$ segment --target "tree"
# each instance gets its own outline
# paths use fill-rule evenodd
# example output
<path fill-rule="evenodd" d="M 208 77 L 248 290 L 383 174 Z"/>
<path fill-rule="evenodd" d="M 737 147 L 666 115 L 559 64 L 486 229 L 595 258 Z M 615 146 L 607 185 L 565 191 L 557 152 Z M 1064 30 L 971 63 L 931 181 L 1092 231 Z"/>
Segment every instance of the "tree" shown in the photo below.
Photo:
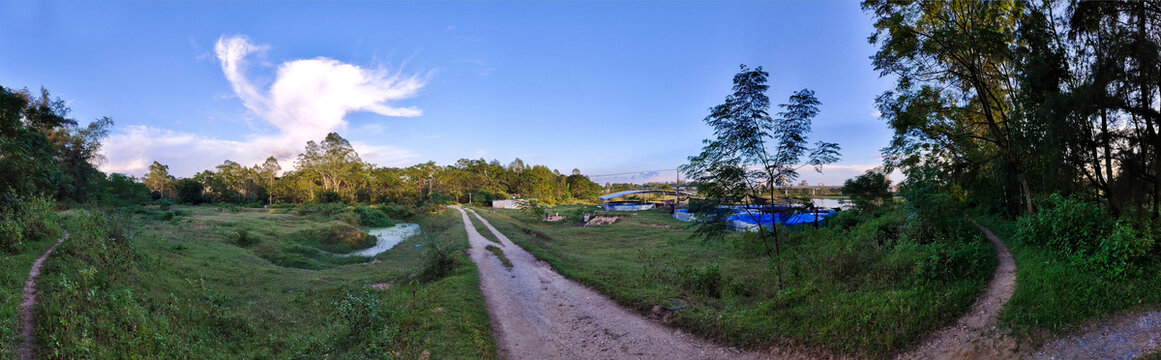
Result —
<path fill-rule="evenodd" d="M 321 143 L 309 141 L 304 152 L 297 157 L 297 172 L 307 180 L 312 182 L 323 190 L 335 192 L 345 199 L 353 200 L 357 188 L 364 185 L 370 180 L 368 173 L 371 166 L 363 162 L 351 144 L 345 139 L 333 132 L 327 135 Z M 315 190 L 313 185 L 310 190 L 311 198 L 314 197 Z"/>
<path fill-rule="evenodd" d="M 154 161 L 149 167 L 149 172 L 143 178 L 143 183 L 152 191 L 160 193 L 164 197 L 170 197 L 173 193 L 173 185 L 176 179 L 168 173 L 169 167 L 158 162 Z"/>
<path fill-rule="evenodd" d="M 842 193 L 850 197 L 856 209 L 863 212 L 870 213 L 889 202 L 892 196 L 889 190 L 890 184 L 886 174 L 880 169 L 873 169 L 865 171 L 865 173 L 855 178 L 846 180 L 842 188 Z"/>
<path fill-rule="evenodd" d="M 704 121 L 714 129 L 714 137 L 703 141 L 705 145 L 699 155 L 692 156 L 682 170 L 694 183 L 704 200 L 691 204 L 690 211 L 707 220 L 696 224 L 695 235 L 710 239 L 722 239 L 726 230 L 725 220 L 731 213 L 722 208 L 737 205 L 754 205 L 755 195 L 768 194 L 773 201 L 779 180 L 792 180 L 798 176 L 797 169 L 812 164 L 820 173 L 823 165 L 837 161 L 839 148 L 838 144 L 819 142 L 813 148 L 807 147 L 806 134 L 810 132 L 811 121 L 818 113 L 819 102 L 812 91 L 804 89 L 791 95 L 788 103 L 779 106 L 784 110 L 778 119 L 771 118 L 768 111 L 770 102 L 766 95 L 768 74 L 759 66 L 753 70 L 741 64 L 740 72 L 733 77 L 733 93 L 725 98 L 725 103 L 712 108 Z M 759 237 L 768 258 L 775 262 L 775 256 L 780 256 L 780 243 L 776 224 L 769 229 L 759 226 Z M 778 279 L 781 284 L 781 266 L 778 265 Z M 748 211 L 757 223 L 760 217 Z M 773 145 L 775 152 L 771 154 L 768 143 Z"/>
<path fill-rule="evenodd" d="M 30 107 L 27 92 L 18 92 L 0 86 L 0 210 L 16 203 L 22 195 L 32 195 L 46 193 L 55 188 L 62 175 L 53 158 L 55 150 L 44 134 L 35 129 L 60 126 L 69 120 L 59 116 L 36 116 L 35 107 Z"/>
<path fill-rule="evenodd" d="M 186 178 L 176 182 L 174 186 L 176 189 L 176 198 L 179 202 L 196 205 L 203 202 L 203 185 L 199 182 L 193 179 Z"/>
<path fill-rule="evenodd" d="M 1014 53 L 1009 45 L 1016 42 L 1016 28 L 1023 11 L 1022 4 L 1011 1 L 995 1 L 983 2 L 967 0 L 944 2 L 867 0 L 862 7 L 876 16 L 875 33 L 868 39 L 881 47 L 873 58 L 874 67 L 884 75 L 893 74 L 898 78 L 896 89 L 885 93 L 876 100 L 883 115 L 896 131 L 887 157 L 893 166 L 914 166 L 926 155 L 928 163 L 947 162 L 977 173 L 993 160 L 998 160 L 1012 174 L 1003 178 L 1013 180 L 1018 190 L 1009 191 L 1022 195 L 1025 212 L 1032 212 L 1032 190 L 1026 177 L 1027 167 L 1014 125 L 1016 110 L 1013 85 Z"/>
<path fill-rule="evenodd" d="M 278 175 L 281 171 L 281 167 L 279 164 L 277 159 L 271 156 L 266 159 L 264 163 L 259 166 L 255 166 L 254 172 L 256 173 L 260 184 L 265 190 L 268 196 L 268 204 L 274 204 L 274 189 Z"/>

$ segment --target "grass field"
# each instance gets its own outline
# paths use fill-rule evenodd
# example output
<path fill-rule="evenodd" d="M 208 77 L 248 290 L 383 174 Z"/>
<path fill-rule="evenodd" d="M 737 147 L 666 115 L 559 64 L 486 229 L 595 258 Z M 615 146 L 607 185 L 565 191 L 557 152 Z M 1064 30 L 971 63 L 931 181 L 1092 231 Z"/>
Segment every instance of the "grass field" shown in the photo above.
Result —
<path fill-rule="evenodd" d="M 358 259 L 363 263 L 344 265 L 327 258 L 303 256 L 321 265 L 319 270 L 281 266 L 263 256 L 263 246 L 301 246 L 310 242 L 293 236 L 335 226 L 331 222 L 344 216 L 275 214 L 259 211 L 224 211 L 209 206 L 176 208 L 177 216 L 164 221 L 146 210 L 108 219 L 99 215 L 70 215 L 64 223 L 73 236 L 47 264 L 41 287 L 44 292 L 39 320 L 40 353 L 48 358 L 112 358 L 131 356 L 149 358 L 417 358 L 428 352 L 432 358 L 496 358 L 495 347 L 474 264 L 463 254 L 468 245 L 458 213 L 446 212 L 415 217 L 425 234 L 410 239 L 374 259 Z M 254 241 L 238 242 L 238 230 L 243 228 Z M 447 255 L 442 262 L 432 255 L 437 248 Z M 338 242 L 322 239 L 320 246 L 337 246 Z"/>
<path fill-rule="evenodd" d="M 1161 304 L 1161 262 L 1155 261 L 1145 265 L 1140 274 L 1132 275 L 1122 278 L 1108 278 L 1076 265 L 1058 253 L 1042 247 L 1024 244 L 1014 239 L 1016 222 L 994 216 L 977 216 L 977 221 L 993 230 L 1011 249 L 1017 268 L 1017 286 L 1014 294 L 1005 307 L 1000 318 L 1020 334 L 1032 334 L 1041 330 L 1056 333 L 1068 331 L 1084 323 L 1118 311 L 1145 308 L 1155 308 Z"/>
<path fill-rule="evenodd" d="M 996 263 L 992 247 L 977 233 L 963 234 L 960 239 L 928 244 L 907 240 L 901 227 L 906 214 L 894 213 L 846 228 L 837 226 L 797 231 L 786 240 L 780 258 L 784 281 L 780 288 L 776 282 L 776 268 L 751 235 L 731 234 L 723 241 L 708 242 L 690 237 L 691 231 L 662 211 L 637 212 L 609 226 L 581 227 L 574 223 L 546 223 L 529 218 L 522 211 L 480 209 L 481 213 L 504 234 L 564 275 L 596 289 L 629 308 L 646 314 L 656 305 L 681 308 L 671 316 L 673 326 L 732 345 L 754 349 L 783 344 L 805 345 L 842 353 L 881 358 L 915 343 L 922 334 L 954 321 L 963 314 L 990 277 Z M 572 216 L 572 207 L 552 209 Z"/>

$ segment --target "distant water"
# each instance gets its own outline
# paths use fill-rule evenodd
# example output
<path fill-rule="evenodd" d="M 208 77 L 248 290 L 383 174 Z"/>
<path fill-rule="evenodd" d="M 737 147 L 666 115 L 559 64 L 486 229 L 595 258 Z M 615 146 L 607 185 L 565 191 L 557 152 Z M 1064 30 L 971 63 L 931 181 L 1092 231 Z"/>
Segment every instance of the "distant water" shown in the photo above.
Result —
<path fill-rule="evenodd" d="M 816 207 L 829 209 L 832 208 L 843 208 L 845 209 L 851 206 L 849 203 L 844 203 L 839 199 L 832 199 L 814 198 L 812 200 Z"/>
<path fill-rule="evenodd" d="M 420 228 L 418 224 L 402 223 L 393 227 L 372 229 L 367 232 L 377 238 L 376 245 L 372 247 L 350 253 L 348 256 L 361 256 L 372 257 L 387 251 L 394 247 L 394 246 L 410 237 L 420 233 Z"/>

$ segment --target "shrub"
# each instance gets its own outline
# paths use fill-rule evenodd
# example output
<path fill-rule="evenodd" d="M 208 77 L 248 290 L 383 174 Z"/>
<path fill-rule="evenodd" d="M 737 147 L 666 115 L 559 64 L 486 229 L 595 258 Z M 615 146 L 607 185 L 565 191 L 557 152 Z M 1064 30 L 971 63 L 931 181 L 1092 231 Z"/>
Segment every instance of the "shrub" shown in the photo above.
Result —
<path fill-rule="evenodd" d="M 402 205 L 394 204 L 379 206 L 378 209 L 384 213 L 390 218 L 395 219 L 408 219 L 413 217 L 415 213 L 412 209 L 406 206 Z"/>
<path fill-rule="evenodd" d="M 1026 244 L 1045 247 L 1065 256 L 1073 263 L 1110 277 L 1121 277 L 1135 270 L 1133 264 L 1145 256 L 1155 243 L 1146 225 L 1142 231 L 1125 219 L 1114 218 L 1101 205 L 1053 194 L 1046 198 L 1038 199 L 1038 212 L 1018 219 L 1015 237 Z"/>
<path fill-rule="evenodd" d="M 177 198 L 178 202 L 196 205 L 204 202 L 203 193 L 203 185 L 198 181 L 191 179 L 182 179 L 176 183 Z"/>
<path fill-rule="evenodd" d="M 425 265 L 420 273 L 420 279 L 426 281 L 434 281 L 442 278 L 448 275 L 458 264 L 458 260 L 450 249 L 452 245 L 450 241 L 442 241 L 432 235 L 432 231 L 429 231 L 424 234 L 424 242 L 423 246 L 427 248 Z"/>
<path fill-rule="evenodd" d="M 335 316 L 347 326 L 351 337 L 358 339 L 366 335 L 378 332 L 388 326 L 390 317 L 388 312 L 384 310 L 384 305 L 377 294 L 368 287 L 364 287 L 357 293 L 345 291 L 342 299 L 331 303 L 335 311 Z"/>
<path fill-rule="evenodd" d="M 319 203 L 336 203 L 341 202 L 341 197 L 337 192 L 331 191 L 324 191 L 318 194 L 317 201 Z"/>
<path fill-rule="evenodd" d="M 365 206 L 359 206 L 354 209 L 354 213 L 358 216 L 358 224 L 365 226 L 376 227 L 390 227 L 394 225 L 383 211 Z"/>
<path fill-rule="evenodd" d="M 10 209 L 0 209 L 5 211 L 0 212 L 0 251 L 12 254 L 18 252 L 21 244 L 28 242 L 34 242 L 53 237 L 57 235 L 59 229 L 57 216 L 54 210 L 55 204 L 52 200 L 42 197 L 33 197 L 18 200 L 12 204 Z"/>
<path fill-rule="evenodd" d="M 370 247 L 375 244 L 376 239 L 365 232 L 347 223 L 337 221 L 333 221 L 324 227 L 314 230 L 308 230 L 299 232 L 295 234 L 298 242 L 329 252 L 336 253 L 348 253 L 353 251 Z"/>
<path fill-rule="evenodd" d="M 710 264 L 699 269 L 695 269 L 687 264 L 679 273 L 683 285 L 685 289 L 694 293 L 712 298 L 719 298 L 721 294 L 721 290 L 723 281 L 719 266 L 715 264 Z"/>
<path fill-rule="evenodd" d="M 234 244 L 241 247 L 249 247 L 254 245 L 260 242 L 260 238 L 256 235 L 251 234 L 248 229 L 239 229 L 236 231 L 236 235 L 233 240 Z"/>
<path fill-rule="evenodd" d="M 848 195 L 854 203 L 856 211 L 871 212 L 887 203 L 891 200 L 892 195 L 889 190 L 890 183 L 886 174 L 879 169 L 872 169 L 855 178 L 846 180 L 842 188 L 842 193 Z"/>

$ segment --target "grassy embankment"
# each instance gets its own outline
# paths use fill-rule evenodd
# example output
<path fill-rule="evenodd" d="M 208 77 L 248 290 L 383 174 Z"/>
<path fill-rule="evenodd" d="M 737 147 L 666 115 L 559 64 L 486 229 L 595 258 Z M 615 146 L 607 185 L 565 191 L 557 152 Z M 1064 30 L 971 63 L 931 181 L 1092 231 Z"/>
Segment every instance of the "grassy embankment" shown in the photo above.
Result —
<path fill-rule="evenodd" d="M 420 224 L 425 234 L 409 239 L 375 259 L 339 257 L 326 252 L 369 247 L 366 236 L 349 231 L 351 211 L 338 210 L 322 215 L 317 208 L 304 215 L 256 210 L 229 211 L 210 206 L 180 207 L 170 215 L 151 209 L 113 217 L 82 214 L 67 217 L 63 223 L 73 236 L 50 258 L 40 284 L 43 290 L 38 337 L 40 353 L 48 358 L 103 358 L 133 356 L 152 358 L 416 358 L 429 351 L 431 358 L 496 358 L 495 348 L 475 266 L 463 252 L 468 246 L 458 212 L 419 216 L 409 220 Z"/>
<path fill-rule="evenodd" d="M 1077 265 L 1058 253 L 1044 247 L 1023 243 L 1015 238 L 1016 222 L 996 216 L 976 216 L 979 223 L 988 227 L 1009 246 L 1013 254 L 1017 269 L 1016 289 L 1000 318 L 1019 333 L 1027 335 L 1042 331 L 1061 333 L 1077 327 L 1087 322 L 1118 311 L 1161 307 L 1161 261 L 1153 260 L 1140 265 L 1140 272 L 1119 278 L 1104 276 L 1087 268 Z"/>
<path fill-rule="evenodd" d="M 640 212 L 609 226 L 583 227 L 567 223 L 546 223 L 526 218 L 522 212 L 509 210 L 480 210 L 498 230 L 567 277 L 578 280 L 641 313 L 647 313 L 656 305 L 667 307 L 685 306 L 670 316 L 674 325 L 730 345 L 758 349 L 779 344 L 803 344 L 836 352 L 880 358 L 913 345 L 924 333 L 948 324 L 963 314 L 989 279 L 996 263 L 993 248 L 975 231 L 963 232 L 961 238 L 921 244 L 906 237 L 905 214 L 897 212 L 851 225 L 796 231 L 785 240 L 780 258 L 784 281 L 782 288 L 776 285 L 776 271 L 753 235 L 732 234 L 719 243 L 693 239 L 685 224 L 660 211 Z M 561 214 L 571 211 L 561 207 Z"/>

